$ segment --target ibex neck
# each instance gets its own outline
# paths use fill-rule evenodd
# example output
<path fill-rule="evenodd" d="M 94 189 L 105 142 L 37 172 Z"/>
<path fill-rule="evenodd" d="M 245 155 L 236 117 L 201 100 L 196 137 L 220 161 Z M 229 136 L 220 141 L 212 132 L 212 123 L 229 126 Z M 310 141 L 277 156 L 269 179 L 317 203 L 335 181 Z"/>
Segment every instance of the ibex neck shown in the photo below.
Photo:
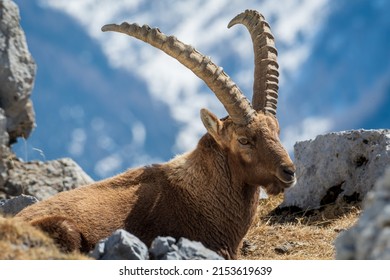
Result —
<path fill-rule="evenodd" d="M 198 192 L 200 187 L 204 192 L 204 189 L 216 190 L 220 185 L 224 185 L 226 189 L 233 184 L 230 169 L 228 166 L 225 154 L 220 149 L 210 135 L 206 134 L 200 140 L 195 150 L 176 157 L 174 159 L 167 163 L 169 167 L 168 170 L 171 174 L 169 174 L 170 179 L 181 181 L 180 187 L 188 189 L 189 193 L 193 191 Z M 191 187 L 196 185 L 196 189 Z"/>

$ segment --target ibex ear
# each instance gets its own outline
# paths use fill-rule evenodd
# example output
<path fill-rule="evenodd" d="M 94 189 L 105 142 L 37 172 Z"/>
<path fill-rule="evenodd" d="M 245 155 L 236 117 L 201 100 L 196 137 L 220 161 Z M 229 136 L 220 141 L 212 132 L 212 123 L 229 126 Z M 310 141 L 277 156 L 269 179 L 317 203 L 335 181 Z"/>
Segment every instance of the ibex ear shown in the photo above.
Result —
<path fill-rule="evenodd" d="M 222 122 L 212 113 L 208 110 L 203 108 L 200 112 L 201 118 L 202 121 L 209 134 L 210 134 L 217 142 L 220 137 L 220 133 L 222 126 Z"/>

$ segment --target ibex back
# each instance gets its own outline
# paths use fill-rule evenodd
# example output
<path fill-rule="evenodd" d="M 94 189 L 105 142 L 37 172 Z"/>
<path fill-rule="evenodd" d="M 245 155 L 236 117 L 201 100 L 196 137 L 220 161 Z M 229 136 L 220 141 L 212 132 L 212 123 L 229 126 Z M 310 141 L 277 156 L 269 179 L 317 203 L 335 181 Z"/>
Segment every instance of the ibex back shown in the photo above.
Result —
<path fill-rule="evenodd" d="M 144 41 L 172 56 L 192 71 L 207 84 L 224 106 L 229 115 L 220 120 L 206 109 L 201 109 L 201 119 L 207 132 L 200 140 L 195 150 L 179 156 L 166 163 L 131 169 L 114 177 L 69 191 L 64 192 L 24 209 L 18 216 L 47 232 L 66 251 L 80 250 L 87 253 L 99 240 L 108 236 L 117 229 L 123 228 L 137 236 L 148 245 L 156 236 L 172 236 L 176 238 L 184 237 L 201 242 L 227 259 L 236 259 L 241 241 L 247 232 L 254 218 L 258 203 L 259 187 L 263 186 L 269 194 L 278 194 L 295 182 L 295 168 L 288 154 L 279 140 L 279 127 L 276 117 L 278 90 L 278 72 L 277 55 L 272 34 L 262 15 L 255 11 L 248 10 L 236 16 L 227 27 L 240 23 L 245 25 L 251 34 L 255 55 L 255 71 L 252 105 L 227 74 L 207 57 L 172 36 L 166 36 L 157 29 L 125 23 L 119 25 L 111 24 L 103 27 L 102 31 L 115 31 L 124 33 Z"/>

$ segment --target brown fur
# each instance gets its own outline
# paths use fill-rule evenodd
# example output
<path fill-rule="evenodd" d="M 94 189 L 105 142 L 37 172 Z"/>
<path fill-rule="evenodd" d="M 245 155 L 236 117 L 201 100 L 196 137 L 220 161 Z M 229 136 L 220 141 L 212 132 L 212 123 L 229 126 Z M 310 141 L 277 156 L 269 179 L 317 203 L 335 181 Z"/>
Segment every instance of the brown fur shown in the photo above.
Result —
<path fill-rule="evenodd" d="M 164 164 L 157 164 L 129 170 L 114 177 L 69 191 L 62 193 L 24 209 L 17 216 L 46 231 L 67 251 L 80 250 L 86 252 L 93 248 L 99 240 L 108 236 L 117 229 L 123 228 L 137 236 L 148 245 L 156 236 L 172 236 L 176 238 L 184 237 L 201 242 L 227 259 L 236 259 L 240 243 L 247 232 L 254 218 L 259 196 L 259 185 L 263 185 L 270 194 L 278 194 L 295 181 L 294 175 L 284 173 L 286 169 L 295 171 L 293 164 L 278 138 L 279 128 L 276 119 L 268 113 L 258 113 L 250 125 L 242 126 L 234 124 L 230 118 L 220 120 L 206 110 L 202 110 L 202 119 L 209 133 L 203 136 L 194 151 L 179 156 Z"/>

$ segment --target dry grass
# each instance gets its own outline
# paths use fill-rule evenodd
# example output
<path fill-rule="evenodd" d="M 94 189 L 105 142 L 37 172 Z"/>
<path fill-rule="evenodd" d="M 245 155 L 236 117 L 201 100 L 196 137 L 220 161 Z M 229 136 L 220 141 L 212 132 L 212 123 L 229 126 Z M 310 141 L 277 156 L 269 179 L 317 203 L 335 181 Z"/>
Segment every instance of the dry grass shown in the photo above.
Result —
<path fill-rule="evenodd" d="M 340 232 L 349 228 L 355 223 L 358 218 L 361 211 L 360 208 L 352 204 L 337 205 L 329 205 L 320 210 L 305 212 L 298 212 L 293 209 L 278 209 L 278 205 L 282 202 L 284 196 L 281 195 L 260 201 L 256 220 L 245 238 L 240 259 L 246 259 L 253 260 L 260 259 L 283 260 L 289 259 L 304 260 L 334 259 L 335 254 L 334 241 Z"/>
<path fill-rule="evenodd" d="M 39 260 L 62 259 L 66 260 L 77 259 L 88 259 L 88 257 L 78 253 L 64 254 L 57 248 L 53 240 L 37 229 L 26 223 L 13 218 L 5 218 L 0 216 L 0 260 Z"/>

